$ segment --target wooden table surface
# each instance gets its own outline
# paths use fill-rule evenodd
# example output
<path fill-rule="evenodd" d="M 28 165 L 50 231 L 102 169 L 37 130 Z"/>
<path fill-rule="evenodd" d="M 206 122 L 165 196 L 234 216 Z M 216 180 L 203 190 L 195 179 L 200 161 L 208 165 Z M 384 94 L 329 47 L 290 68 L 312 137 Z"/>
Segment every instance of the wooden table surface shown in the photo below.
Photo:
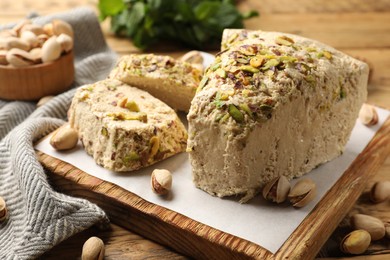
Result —
<path fill-rule="evenodd" d="M 243 0 L 237 1 L 241 10 L 257 9 L 261 15 L 246 22 L 246 27 L 252 29 L 271 30 L 297 34 L 324 42 L 350 55 L 366 61 L 370 65 L 371 73 L 368 89 L 368 102 L 385 108 L 390 109 L 390 0 L 378 0 L 374 1 L 358 0 L 278 0 Z M 68 239 L 45 254 L 41 259 L 80 259 L 82 246 L 85 240 L 92 236 L 97 236 L 103 239 L 106 245 L 105 259 L 185 259 L 186 257 L 111 223 L 108 229 L 103 230 L 93 227 Z M 79 6 L 89 6 L 96 11 L 97 0 L 0 0 L 0 24 L 14 22 L 33 12 L 44 15 L 67 10 Z M 367 188 L 355 205 L 349 215 L 358 212 L 369 214 L 390 222 L 390 201 L 379 204 L 371 204 L 367 198 L 367 193 L 374 182 L 381 180 L 390 180 L 390 155 L 372 180 L 368 182 Z M 341 259 L 364 259 L 371 260 L 390 259 L 390 239 L 384 239 L 372 244 L 364 256 L 346 256 Z M 101 24 L 109 45 L 121 55 L 130 53 L 139 52 L 128 39 L 118 39 L 109 32 L 109 25 L 107 21 Z M 344 257 L 335 250 L 335 244 L 348 219 L 348 215 L 322 249 L 320 257 Z M 178 46 L 170 45 L 163 45 L 148 51 L 177 57 L 189 50 Z"/>

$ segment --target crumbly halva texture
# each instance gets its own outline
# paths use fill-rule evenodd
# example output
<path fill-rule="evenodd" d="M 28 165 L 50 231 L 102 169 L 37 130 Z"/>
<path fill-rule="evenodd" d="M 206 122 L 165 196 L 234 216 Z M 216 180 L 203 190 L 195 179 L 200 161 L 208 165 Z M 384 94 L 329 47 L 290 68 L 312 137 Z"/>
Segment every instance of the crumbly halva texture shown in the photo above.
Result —
<path fill-rule="evenodd" d="M 194 97 L 196 90 L 201 78 L 201 71 L 193 66 L 189 63 L 177 60 L 167 56 L 162 56 L 151 54 L 134 54 L 124 56 L 120 59 L 117 65 L 111 72 L 109 77 L 117 79 L 146 91 L 167 104 L 173 108 L 181 111 L 188 112 L 192 98 Z"/>
<path fill-rule="evenodd" d="M 193 169 L 193 180 L 196 186 L 211 194 L 219 197 L 242 194 L 242 203 L 253 197 L 268 182 L 277 176 L 284 175 L 289 179 L 303 175 L 319 165 L 333 159 L 342 153 L 355 123 L 359 110 L 367 95 L 368 66 L 364 63 L 348 56 L 326 45 L 302 37 L 274 32 L 252 32 L 236 30 L 237 36 L 231 36 L 229 45 L 225 34 L 222 50 L 216 57 L 215 62 L 207 69 L 194 98 L 188 115 L 189 135 L 187 149 Z M 231 43 L 236 40 L 236 44 Z"/>
<path fill-rule="evenodd" d="M 99 165 L 114 171 L 132 171 L 155 163 L 185 150 L 187 137 L 186 129 L 173 109 L 161 101 L 155 98 L 146 92 L 130 86 L 120 81 L 113 79 L 107 79 L 93 84 L 80 87 L 75 94 L 68 115 L 70 124 L 78 133 L 80 139 L 87 153 L 91 155 Z"/>

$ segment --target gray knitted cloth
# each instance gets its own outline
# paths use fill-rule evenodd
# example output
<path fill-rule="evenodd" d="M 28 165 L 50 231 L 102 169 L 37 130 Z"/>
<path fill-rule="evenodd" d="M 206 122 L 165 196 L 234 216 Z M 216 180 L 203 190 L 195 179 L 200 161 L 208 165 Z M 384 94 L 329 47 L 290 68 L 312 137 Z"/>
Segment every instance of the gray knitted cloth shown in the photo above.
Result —
<path fill-rule="evenodd" d="M 0 194 L 5 200 L 9 213 L 8 220 L 0 224 L 0 259 L 34 259 L 65 239 L 97 223 L 107 220 L 105 213 L 95 205 L 85 200 L 71 197 L 55 192 L 49 184 L 43 168 L 37 160 L 33 148 L 33 142 L 52 131 L 64 123 L 66 119 L 66 114 L 75 90 L 74 88 L 60 95 L 38 109 L 34 102 L 8 101 L 0 100 Z M 46 17 L 35 18 L 36 23 L 43 24 L 55 18 L 59 18 L 68 22 L 72 25 L 75 32 L 75 67 L 76 73 L 74 87 L 104 79 L 115 64 L 117 58 L 114 52 L 107 47 L 96 16 L 92 10 L 85 8 L 79 8 L 69 12 Z"/>

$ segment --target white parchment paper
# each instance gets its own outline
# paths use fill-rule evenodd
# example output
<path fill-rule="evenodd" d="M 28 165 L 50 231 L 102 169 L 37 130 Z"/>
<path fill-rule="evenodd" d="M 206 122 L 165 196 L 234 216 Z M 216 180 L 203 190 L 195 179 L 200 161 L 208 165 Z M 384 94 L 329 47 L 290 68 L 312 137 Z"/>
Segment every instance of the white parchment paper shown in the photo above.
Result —
<path fill-rule="evenodd" d="M 148 201 L 170 209 L 202 223 L 260 245 L 273 253 L 277 251 L 323 196 L 334 184 L 357 156 L 366 146 L 389 115 L 390 111 L 378 109 L 379 117 L 379 122 L 376 126 L 367 127 L 357 122 L 345 150 L 344 154 L 334 160 L 323 165 L 310 172 L 306 176 L 313 179 L 318 185 L 318 195 L 315 200 L 303 208 L 295 209 L 287 204 L 279 205 L 268 203 L 258 196 L 246 204 L 239 204 L 236 199 L 224 199 L 213 197 L 195 187 L 192 182 L 191 169 L 187 154 L 183 153 L 141 170 L 127 173 L 118 173 L 107 170 L 97 165 L 92 158 L 82 149 L 80 142 L 75 149 L 65 152 L 58 152 L 51 147 L 47 138 L 35 146 L 37 150 L 73 165 L 85 172 L 104 180 L 114 183 L 138 195 Z M 167 197 L 160 197 L 153 193 L 150 187 L 150 176 L 153 169 L 169 169 L 173 175 L 173 186 L 172 193 Z"/>

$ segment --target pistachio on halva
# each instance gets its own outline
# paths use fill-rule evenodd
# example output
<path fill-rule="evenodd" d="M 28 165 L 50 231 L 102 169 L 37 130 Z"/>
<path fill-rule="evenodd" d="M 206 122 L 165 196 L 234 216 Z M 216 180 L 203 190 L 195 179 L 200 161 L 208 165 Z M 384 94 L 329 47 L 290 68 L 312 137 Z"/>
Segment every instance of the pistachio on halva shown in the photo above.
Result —
<path fill-rule="evenodd" d="M 371 238 L 372 241 L 378 240 L 384 237 L 385 235 L 385 226 L 383 222 L 379 219 L 375 217 L 363 214 L 355 214 L 351 217 L 350 221 L 352 227 L 356 229 L 361 229 L 365 230 L 370 234 Z"/>
<path fill-rule="evenodd" d="M 371 242 L 371 237 L 369 233 L 367 231 L 358 229 L 360 230 L 355 230 L 345 236 L 341 243 L 340 248 L 342 252 L 350 254 L 355 254 L 355 255 L 364 253 L 368 248 Z"/>
<path fill-rule="evenodd" d="M 290 190 L 291 186 L 288 180 L 284 175 L 277 177 L 272 180 L 268 183 L 267 183 L 263 189 L 262 194 L 265 199 L 273 202 L 280 203 L 284 202 L 287 198 L 287 196 Z"/>
<path fill-rule="evenodd" d="M 78 136 L 77 131 L 69 126 L 69 124 L 66 124 L 57 129 L 53 134 L 50 139 L 50 143 L 53 148 L 57 150 L 68 150 L 74 148 L 77 144 L 78 140 Z"/>
<path fill-rule="evenodd" d="M 288 195 L 288 198 L 294 207 L 303 207 L 305 206 L 315 198 L 317 192 L 316 188 L 316 184 L 310 179 L 306 178 L 304 179 L 300 179 L 291 189 Z"/>

